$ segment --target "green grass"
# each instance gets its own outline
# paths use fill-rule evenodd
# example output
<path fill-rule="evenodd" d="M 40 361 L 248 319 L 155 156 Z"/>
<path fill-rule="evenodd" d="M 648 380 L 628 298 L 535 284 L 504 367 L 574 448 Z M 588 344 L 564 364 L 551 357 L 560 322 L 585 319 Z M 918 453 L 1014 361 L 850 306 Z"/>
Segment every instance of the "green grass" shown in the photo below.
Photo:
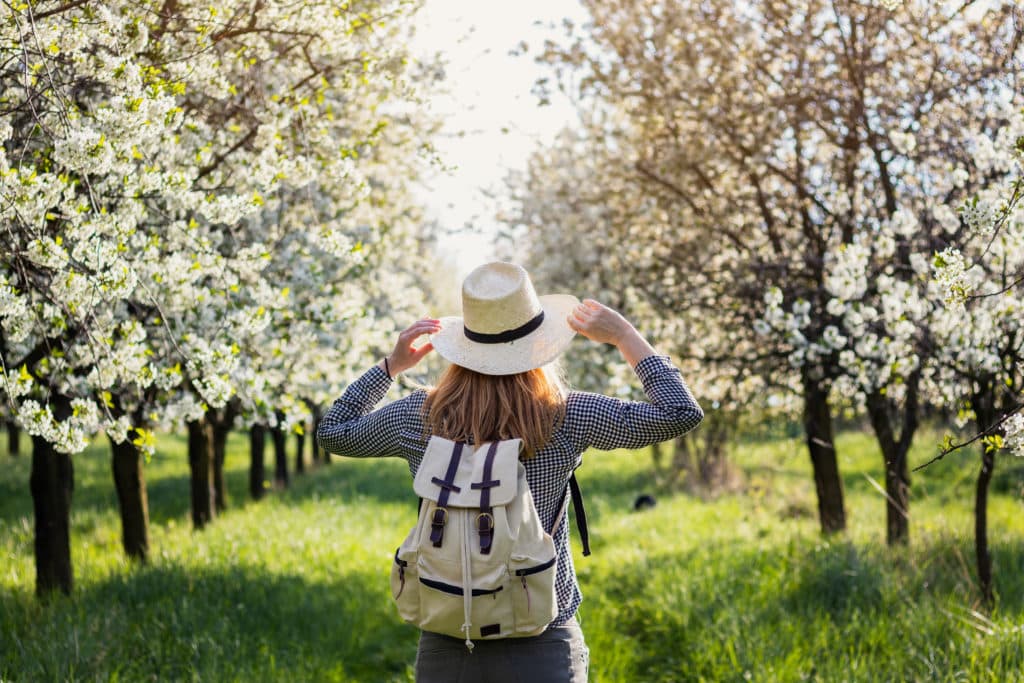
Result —
<path fill-rule="evenodd" d="M 884 546 L 884 502 L 867 477 L 880 480 L 879 458 L 869 435 L 849 431 L 838 442 L 846 487 L 849 532 L 826 542 L 819 536 L 807 454 L 798 440 L 764 438 L 737 445 L 734 458 L 743 475 L 744 491 L 705 501 L 689 495 L 660 496 L 656 509 L 631 513 L 632 498 L 651 487 L 647 453 L 588 453 L 580 477 L 591 519 L 593 556 L 575 559 L 585 597 L 579 616 L 591 650 L 591 681 L 1024 681 L 1024 461 L 1000 458 L 990 506 L 990 528 L 998 596 L 994 610 L 981 609 L 974 577 L 971 509 L 977 456 L 958 453 L 914 476 L 910 548 L 891 550 Z M 399 621 L 389 601 L 387 575 L 391 554 L 415 519 L 415 505 L 404 461 L 337 461 L 294 480 L 292 488 L 255 504 L 246 501 L 247 455 L 244 439 L 233 434 L 226 469 L 232 508 L 209 528 L 196 534 L 189 523 L 186 455 L 182 439 L 167 436 L 146 471 L 151 501 L 151 563 L 141 568 L 124 561 L 107 449 L 100 445 L 75 458 L 76 486 L 72 516 L 75 595 L 42 604 L 34 597 L 31 503 L 27 486 L 30 456 L 0 458 L 0 680 L 409 681 L 418 633 Z M 912 460 L 921 462 L 936 441 L 924 434 Z"/>

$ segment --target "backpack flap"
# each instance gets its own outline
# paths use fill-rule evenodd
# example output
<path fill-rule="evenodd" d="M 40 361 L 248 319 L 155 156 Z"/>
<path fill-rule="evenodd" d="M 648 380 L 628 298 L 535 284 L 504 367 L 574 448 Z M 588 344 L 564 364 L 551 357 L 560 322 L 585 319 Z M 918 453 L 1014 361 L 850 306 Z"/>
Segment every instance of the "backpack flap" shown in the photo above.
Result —
<path fill-rule="evenodd" d="M 492 506 L 509 504 L 516 494 L 521 440 L 516 439 L 483 444 L 476 448 L 469 444 L 462 444 L 433 435 L 430 440 L 414 481 L 414 490 L 419 497 L 434 501 L 441 507 L 480 508 L 482 501 Z"/>

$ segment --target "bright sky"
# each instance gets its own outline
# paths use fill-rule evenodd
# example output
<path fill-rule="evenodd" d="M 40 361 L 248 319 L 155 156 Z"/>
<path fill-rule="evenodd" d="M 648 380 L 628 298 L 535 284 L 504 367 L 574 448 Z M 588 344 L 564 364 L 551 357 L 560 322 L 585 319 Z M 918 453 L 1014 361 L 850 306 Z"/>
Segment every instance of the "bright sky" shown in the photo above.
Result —
<path fill-rule="evenodd" d="M 571 104 L 559 95 L 550 106 L 538 107 L 530 88 L 538 78 L 553 75 L 532 60 L 546 37 L 558 37 L 562 19 L 568 17 L 579 23 L 586 17 L 576 0 L 518 0 L 512 3 L 495 0 L 427 0 L 418 17 L 413 51 L 422 55 L 440 51 L 448 63 L 446 87 L 450 94 L 434 99 L 433 109 L 445 123 L 437 145 L 442 158 L 454 171 L 431 179 L 422 194 L 429 217 L 435 219 L 443 230 L 458 231 L 442 239 L 442 248 L 451 253 L 459 279 L 474 267 L 493 258 L 493 242 L 499 226 L 494 216 L 499 201 L 487 198 L 487 192 L 505 196 L 503 179 L 510 169 L 523 169 L 530 152 L 541 144 L 549 143 L 560 129 L 576 120 Z M 523 40 L 529 45 L 529 53 L 519 56 L 509 55 Z"/>

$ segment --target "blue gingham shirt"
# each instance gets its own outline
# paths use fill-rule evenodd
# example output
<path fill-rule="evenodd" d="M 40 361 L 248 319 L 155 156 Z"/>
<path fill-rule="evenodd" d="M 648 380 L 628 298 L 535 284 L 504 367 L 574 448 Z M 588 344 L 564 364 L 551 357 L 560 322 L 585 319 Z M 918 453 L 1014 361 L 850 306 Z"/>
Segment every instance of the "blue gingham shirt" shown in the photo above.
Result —
<path fill-rule="evenodd" d="M 649 356 L 638 363 L 634 369 L 650 402 L 628 401 L 593 393 L 574 391 L 567 396 L 564 420 L 551 439 L 534 457 L 524 462 L 527 478 L 540 518 L 546 529 L 551 529 L 560 510 L 571 474 L 582 462 L 582 453 L 589 448 L 608 450 L 624 448 L 635 449 L 677 437 L 696 427 L 703 418 L 703 412 L 676 368 L 663 356 Z M 317 437 L 322 447 L 335 454 L 354 457 L 401 457 L 405 459 L 414 478 L 419 467 L 429 438 L 424 422 L 423 405 L 428 392 L 421 390 L 374 410 L 393 382 L 382 369 L 375 365 L 348 387 L 324 416 L 317 431 Z M 557 552 L 556 588 L 559 612 L 552 625 L 562 625 L 573 617 L 582 599 L 569 546 L 567 515 L 563 517 L 552 534 Z"/>

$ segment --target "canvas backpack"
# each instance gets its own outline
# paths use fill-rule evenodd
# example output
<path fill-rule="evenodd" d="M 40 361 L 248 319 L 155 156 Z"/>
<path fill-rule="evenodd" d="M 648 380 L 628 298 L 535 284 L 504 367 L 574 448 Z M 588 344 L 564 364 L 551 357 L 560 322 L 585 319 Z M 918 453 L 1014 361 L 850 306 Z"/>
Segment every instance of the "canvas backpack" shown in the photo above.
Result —
<path fill-rule="evenodd" d="M 473 649 L 472 640 L 531 636 L 541 634 L 559 612 L 555 590 L 556 552 L 552 537 L 542 526 L 519 458 L 521 439 L 483 443 L 479 447 L 432 436 L 414 480 L 414 490 L 421 500 L 418 522 L 395 553 L 391 574 L 391 591 L 401 618 L 427 631 L 465 638 L 467 647 Z M 556 528 L 568 503 L 564 502 L 552 528 Z M 573 487 L 573 500 L 578 501 L 578 490 Z"/>

